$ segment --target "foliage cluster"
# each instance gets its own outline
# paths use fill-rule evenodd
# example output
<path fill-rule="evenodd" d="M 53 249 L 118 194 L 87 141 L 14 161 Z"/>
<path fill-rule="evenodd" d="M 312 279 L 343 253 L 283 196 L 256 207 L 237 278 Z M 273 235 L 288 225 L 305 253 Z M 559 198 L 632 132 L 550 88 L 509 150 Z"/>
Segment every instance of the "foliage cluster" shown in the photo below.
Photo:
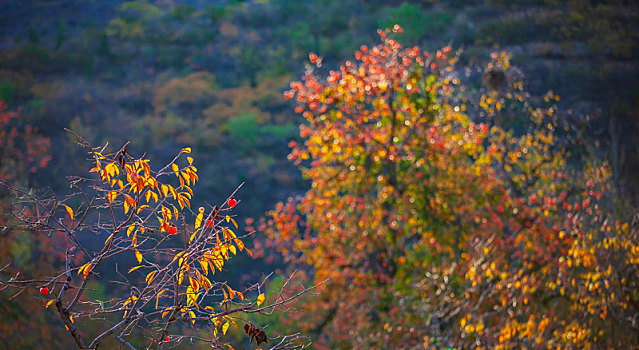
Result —
<path fill-rule="evenodd" d="M 266 243 L 281 253 L 287 263 L 304 268 L 308 281 L 328 281 L 320 297 L 308 303 L 304 313 L 292 322 L 318 338 L 319 345 L 328 348 L 442 347 L 463 348 L 624 348 L 633 345 L 639 335 L 632 322 L 639 316 L 637 221 L 615 204 L 608 167 L 586 161 L 578 166 L 567 164 L 568 150 L 557 139 L 556 95 L 546 94 L 547 107 L 537 109 L 527 102 L 522 82 L 512 81 L 482 96 L 479 102 L 484 117 L 474 121 L 467 110 L 463 84 L 451 66 L 458 60 L 449 46 L 432 53 L 400 45 L 387 31 L 379 32 L 383 43 L 372 47 L 362 46 L 349 61 L 323 78 L 310 67 L 300 82 L 294 82 L 284 95 L 295 100 L 307 123 L 299 127 L 304 144 L 293 143 L 289 159 L 304 166 L 301 171 L 312 184 L 302 197 L 279 204 L 260 225 L 268 238 Z M 512 70 L 508 54 L 495 54 L 489 69 L 508 74 Z M 528 120 L 524 128 L 508 129 L 505 120 L 523 117 Z M 321 59 L 311 53 L 310 62 L 319 67 Z M 392 33 L 403 31 L 395 26 Z"/>
<path fill-rule="evenodd" d="M 79 349 L 97 349 L 102 343 L 113 347 L 115 340 L 128 348 L 139 346 L 163 348 L 167 343 L 202 342 L 216 348 L 234 349 L 223 337 L 231 327 L 243 322 L 251 342 L 268 343 L 269 335 L 252 322 L 250 315 L 254 313 L 271 314 L 277 308 L 285 307 L 307 290 L 292 294 L 285 290 L 286 282 L 269 304 L 261 290 L 262 282 L 240 290 L 225 281 L 210 280 L 217 273 L 222 272 L 227 261 L 239 252 L 252 254 L 232 228 L 239 229 L 231 210 L 239 203 L 233 196 L 237 190 L 222 204 L 191 211 L 192 188 L 199 179 L 193 158 L 189 156 L 183 162 L 181 155 L 191 153 L 191 148 L 185 148 L 169 163 L 158 171 L 151 170 L 148 159 L 131 157 L 126 150 L 126 145 L 115 153 L 105 153 L 105 146 L 97 150 L 80 138 L 80 143 L 87 148 L 95 166 L 88 172 L 96 174 L 95 178 L 76 177 L 69 184 L 76 192 L 59 201 L 56 197 L 41 198 L 4 184 L 18 196 L 18 201 L 10 210 L 24 227 L 42 235 L 54 236 L 63 243 L 64 257 L 58 265 L 61 269 L 46 279 L 40 272 L 35 279 L 25 279 L 18 274 L 0 282 L 0 288 L 12 287 L 22 291 L 38 288 L 45 299 L 46 308 L 53 306 Z M 295 335 L 269 339 L 280 349 L 300 349 L 305 347 L 305 338 Z M 115 284 L 115 291 L 105 298 L 89 291 L 96 282 L 102 285 Z M 75 322 L 84 320 L 94 326 L 86 331 Z M 106 280 L 107 272 L 115 267 L 116 280 Z M 120 261 L 127 272 L 113 261 Z M 96 244 L 96 240 L 103 240 L 105 244 Z M 255 301 L 249 293 L 257 295 Z M 174 174 L 176 181 L 170 181 Z"/>

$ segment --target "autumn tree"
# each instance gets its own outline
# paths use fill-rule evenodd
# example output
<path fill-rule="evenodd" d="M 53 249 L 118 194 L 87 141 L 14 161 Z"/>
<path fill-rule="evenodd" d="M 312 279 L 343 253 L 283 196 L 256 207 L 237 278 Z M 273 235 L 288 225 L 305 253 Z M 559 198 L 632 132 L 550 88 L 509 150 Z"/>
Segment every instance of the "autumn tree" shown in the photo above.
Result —
<path fill-rule="evenodd" d="M 303 331 L 314 333 L 321 348 L 415 348 L 624 347 L 635 342 L 639 333 L 617 331 L 632 328 L 639 311 L 636 307 L 637 261 L 637 224 L 624 219 L 621 203 L 613 208 L 606 166 L 591 162 L 579 167 L 568 164 L 569 147 L 558 139 L 557 128 L 563 126 L 553 102 L 559 99 L 551 93 L 545 96 L 544 108 L 529 103 L 522 82 L 516 80 L 507 53 L 496 53 L 488 70 L 503 77 L 501 84 L 494 84 L 474 103 L 454 66 L 458 56 L 449 46 L 430 54 L 417 47 L 403 48 L 393 37 L 403 31 L 398 25 L 391 30 L 379 31 L 382 43 L 355 51 L 355 58 L 323 78 L 314 72 L 322 60 L 313 53 L 302 81 L 292 83 L 285 96 L 296 100 L 296 111 L 306 119 L 299 132 L 305 143 L 291 143 L 290 159 L 300 166 L 311 187 L 303 196 L 278 204 L 260 226 L 268 237 L 266 244 L 280 252 L 286 263 L 304 269 L 308 282 L 329 280 L 319 297 L 309 302 L 296 320 Z"/>
<path fill-rule="evenodd" d="M 252 318 L 253 314 L 270 314 L 277 309 L 284 309 L 308 289 L 293 293 L 289 293 L 286 280 L 275 295 L 265 295 L 264 280 L 247 287 L 235 286 L 217 278 L 233 255 L 242 253 L 253 254 L 244 243 L 247 235 L 240 235 L 233 208 L 241 203 L 235 196 L 239 187 L 221 203 L 210 205 L 203 201 L 199 209 L 191 211 L 191 202 L 195 202 L 193 187 L 199 179 L 190 148 L 185 148 L 168 164 L 156 170 L 151 168 L 150 160 L 128 154 L 126 145 L 112 153 L 106 147 L 94 148 L 78 136 L 78 142 L 87 150 L 92 166 L 88 176 L 70 177 L 71 194 L 60 197 L 54 195 L 40 196 L 3 182 L 16 196 L 10 211 L 23 227 L 36 231 L 42 236 L 59 236 L 64 257 L 53 274 L 25 278 L 18 273 L 0 281 L 0 288 L 17 293 L 27 290 L 39 290 L 43 303 L 33 303 L 42 308 L 49 308 L 54 311 L 79 349 L 91 349 L 118 344 L 127 348 L 174 346 L 182 342 L 199 343 L 216 348 L 232 349 L 227 333 L 230 328 L 243 328 L 250 342 L 275 349 L 302 348 L 306 346 L 306 338 L 298 334 L 278 336 L 270 335 Z M 99 293 L 100 286 L 109 288 L 109 292 Z"/>

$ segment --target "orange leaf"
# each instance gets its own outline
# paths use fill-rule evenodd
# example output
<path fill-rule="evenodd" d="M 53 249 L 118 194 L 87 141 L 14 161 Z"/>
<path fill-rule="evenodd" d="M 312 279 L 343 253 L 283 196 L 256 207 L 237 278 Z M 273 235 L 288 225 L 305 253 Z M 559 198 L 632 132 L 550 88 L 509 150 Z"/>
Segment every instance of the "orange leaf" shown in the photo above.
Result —
<path fill-rule="evenodd" d="M 108 195 L 108 199 L 109 203 L 112 203 L 115 199 L 116 198 L 118 193 L 116 192 L 118 191 L 110 191 Z"/>
<path fill-rule="evenodd" d="M 65 208 L 71 220 L 75 219 L 74 218 L 74 213 L 72 209 L 68 206 L 66 204 L 62 204 Z"/>
<path fill-rule="evenodd" d="M 80 267 L 78 271 L 78 275 L 82 274 L 84 279 L 85 278 L 86 278 L 91 269 L 91 263 L 89 262 Z"/>
<path fill-rule="evenodd" d="M 232 218 L 229 219 L 233 222 L 233 223 L 237 230 L 238 228 L 239 230 L 238 225 L 234 219 Z"/>

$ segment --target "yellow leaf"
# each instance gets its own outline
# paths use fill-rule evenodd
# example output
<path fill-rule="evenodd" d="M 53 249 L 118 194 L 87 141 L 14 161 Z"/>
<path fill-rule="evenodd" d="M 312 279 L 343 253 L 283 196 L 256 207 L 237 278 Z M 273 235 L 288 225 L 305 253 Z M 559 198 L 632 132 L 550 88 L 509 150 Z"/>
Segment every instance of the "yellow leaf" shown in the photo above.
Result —
<path fill-rule="evenodd" d="M 155 306 L 156 310 L 158 308 L 159 298 L 166 290 L 167 289 L 162 289 L 156 296 L 156 301 Z M 162 317 L 164 317 L 163 315 Z"/>
<path fill-rule="evenodd" d="M 153 271 L 148 274 L 147 275 L 145 279 L 147 284 L 151 284 L 150 283 L 153 279 L 155 275 L 157 272 L 158 271 Z"/>
<path fill-rule="evenodd" d="M 244 243 L 239 239 L 235 239 L 235 242 L 238 247 L 240 250 L 241 252 L 244 248 Z"/>
<path fill-rule="evenodd" d="M 237 325 L 236 323 L 231 316 L 227 315 L 222 316 L 232 325 L 233 325 L 235 329 L 237 329 Z"/>
<path fill-rule="evenodd" d="M 71 220 L 75 219 L 74 218 L 74 213 L 72 209 L 68 206 L 64 204 L 62 204 L 65 208 Z"/>
<path fill-rule="evenodd" d="M 207 274 L 208 276 L 208 263 L 207 261 L 203 259 L 204 260 L 200 260 L 200 263 L 203 270 L 206 276 Z"/>
<path fill-rule="evenodd" d="M 238 225 L 234 219 L 230 218 L 230 219 L 233 223 L 237 230 L 238 228 L 239 230 Z"/>
<path fill-rule="evenodd" d="M 187 160 L 191 166 L 192 162 L 193 164 L 193 158 L 189 156 L 188 158 L 187 156 Z"/>
<path fill-rule="evenodd" d="M 160 317 L 164 318 L 169 312 L 169 310 L 165 310 L 162 314 L 162 316 Z"/>
<path fill-rule="evenodd" d="M 189 284 L 192 289 L 193 290 L 197 292 L 199 290 L 199 286 L 198 282 L 194 279 L 190 277 L 189 278 Z"/>
<path fill-rule="evenodd" d="M 112 203 L 115 199 L 116 198 L 118 193 L 116 192 L 118 191 L 110 191 L 108 195 L 108 199 L 109 203 Z"/>
<path fill-rule="evenodd" d="M 91 263 L 89 262 L 80 267 L 80 268 L 78 271 L 78 275 L 82 274 L 85 279 L 90 271 Z"/>
<path fill-rule="evenodd" d="M 185 252 L 186 251 L 182 251 L 180 252 L 174 256 L 174 259 L 173 257 L 172 262 L 176 260 L 182 256 Z"/>
<path fill-rule="evenodd" d="M 257 298 L 257 304 L 258 308 L 265 300 L 265 296 L 264 293 L 261 293 Z"/>
<path fill-rule="evenodd" d="M 141 265 L 133 267 L 127 272 L 130 273 L 140 268 L 144 267 L 144 265 Z"/>
<path fill-rule="evenodd" d="M 234 254 L 232 255 L 236 255 L 236 250 L 235 246 L 231 245 L 229 245 L 229 250 Z"/>
<path fill-rule="evenodd" d="M 46 304 L 46 308 L 49 308 L 50 305 L 54 303 L 55 300 L 53 299 L 51 300 L 49 300 Z"/>
<path fill-rule="evenodd" d="M 182 148 L 182 152 L 187 153 L 187 154 L 191 153 L 191 148 L 189 147 L 187 147 L 183 149 Z"/>
<path fill-rule="evenodd" d="M 229 239 L 229 240 L 231 239 L 230 235 L 227 230 L 229 230 L 225 227 L 222 227 L 222 229 L 225 239 Z"/>
<path fill-rule="evenodd" d="M 203 218 L 204 210 L 204 208 L 202 207 L 199 208 L 199 213 L 196 218 L 195 223 L 195 230 L 196 230 L 201 226 Z"/>
<path fill-rule="evenodd" d="M 173 186 L 169 185 L 168 186 L 169 190 L 171 193 L 173 197 L 173 198 L 177 199 L 178 197 L 178 196 L 177 192 Z M 177 212 L 177 209 L 176 210 Z"/>
<path fill-rule="evenodd" d="M 225 218 L 227 223 L 230 222 L 231 219 L 229 215 L 228 216 L 227 214 Z"/>
<path fill-rule="evenodd" d="M 226 286 L 229 292 L 229 298 L 232 299 L 235 297 L 235 292 L 232 288 L 227 285 Z"/>
<path fill-rule="evenodd" d="M 138 262 L 139 263 L 141 263 L 142 259 L 142 254 L 137 250 L 135 250 L 135 255 Z"/>
<path fill-rule="evenodd" d="M 191 317 L 192 324 L 195 324 L 195 320 L 196 316 L 194 312 L 190 310 L 189 309 L 189 313 L 188 311 L 190 317 Z"/>
<path fill-rule="evenodd" d="M 189 242 L 190 244 L 196 235 L 196 233 L 199 231 L 194 231 L 191 235 L 189 239 Z"/>
<path fill-rule="evenodd" d="M 230 325 L 229 322 L 226 322 L 222 327 L 222 333 L 225 334 L 226 334 L 227 331 Z"/>
<path fill-rule="evenodd" d="M 207 293 L 212 286 L 212 285 L 210 281 L 207 277 L 202 275 L 201 278 L 201 283 L 207 291 Z"/>
<path fill-rule="evenodd" d="M 165 198 L 166 197 L 168 196 L 169 189 L 167 185 L 163 184 L 161 186 L 161 190 Z"/>
<path fill-rule="evenodd" d="M 174 162 L 172 165 L 172 169 L 175 174 L 175 175 L 179 177 L 179 168 Z"/>
<path fill-rule="evenodd" d="M 69 318 L 72 324 L 74 323 L 73 315 L 72 317 L 70 314 Z"/>
<path fill-rule="evenodd" d="M 132 233 L 136 226 L 134 225 L 132 225 L 128 227 L 127 230 L 127 237 L 130 237 L 131 232 Z"/>

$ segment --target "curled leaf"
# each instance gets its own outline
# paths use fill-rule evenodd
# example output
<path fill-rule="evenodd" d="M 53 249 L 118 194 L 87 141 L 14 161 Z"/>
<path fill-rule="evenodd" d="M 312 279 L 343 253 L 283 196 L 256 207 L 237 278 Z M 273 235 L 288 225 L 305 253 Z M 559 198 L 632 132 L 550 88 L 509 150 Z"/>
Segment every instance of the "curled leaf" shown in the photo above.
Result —
<path fill-rule="evenodd" d="M 151 284 L 150 283 L 153 279 L 155 275 L 157 272 L 158 271 L 153 271 L 148 274 L 147 275 L 145 279 L 147 284 Z"/>
<path fill-rule="evenodd" d="M 144 267 L 144 265 L 138 265 L 140 266 L 131 267 L 133 268 L 129 269 L 128 273 L 130 273 L 140 268 Z"/>

